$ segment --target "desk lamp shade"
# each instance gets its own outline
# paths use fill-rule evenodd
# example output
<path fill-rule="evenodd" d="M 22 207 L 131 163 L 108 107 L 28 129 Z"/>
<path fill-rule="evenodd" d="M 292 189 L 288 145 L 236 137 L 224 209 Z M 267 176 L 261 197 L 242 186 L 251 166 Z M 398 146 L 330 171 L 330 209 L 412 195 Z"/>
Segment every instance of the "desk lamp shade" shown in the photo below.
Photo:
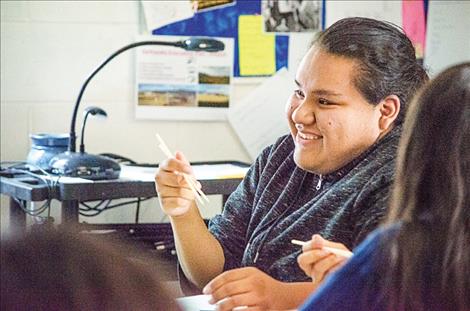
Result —
<path fill-rule="evenodd" d="M 119 164 L 110 158 L 102 156 L 87 154 L 84 150 L 83 145 L 83 151 L 76 153 L 76 137 L 75 126 L 79 105 L 84 92 L 88 84 L 95 75 L 109 62 L 115 57 L 125 51 L 139 46 L 150 45 L 161 45 L 178 47 L 190 51 L 196 51 L 215 52 L 224 50 L 224 43 L 220 41 L 210 38 L 204 38 L 192 37 L 184 40 L 172 42 L 166 41 L 145 41 L 137 42 L 127 45 L 116 51 L 112 54 L 91 73 L 82 86 L 74 106 L 70 129 L 70 138 L 67 152 L 62 153 L 52 158 L 49 164 L 53 173 L 66 176 L 79 177 L 95 180 L 106 179 L 115 179 L 119 177 L 120 169 Z"/>

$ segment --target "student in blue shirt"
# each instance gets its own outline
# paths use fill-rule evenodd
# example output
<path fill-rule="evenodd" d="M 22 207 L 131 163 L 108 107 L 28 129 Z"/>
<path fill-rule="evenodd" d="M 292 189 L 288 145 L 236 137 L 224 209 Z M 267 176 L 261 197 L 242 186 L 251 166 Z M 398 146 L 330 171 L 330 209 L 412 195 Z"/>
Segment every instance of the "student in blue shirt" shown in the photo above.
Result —
<path fill-rule="evenodd" d="M 343 268 L 328 277 L 321 287 L 306 301 L 300 310 L 442 310 L 470 310 L 470 62 L 448 68 L 427 85 L 409 108 L 400 145 L 393 195 L 386 225 L 372 233 L 355 251 L 353 256 Z M 297 260 L 306 274 L 317 277 L 317 261 L 325 256 L 337 256 L 321 249 L 323 242 L 320 236 L 315 236 L 303 248 L 303 253 Z"/>

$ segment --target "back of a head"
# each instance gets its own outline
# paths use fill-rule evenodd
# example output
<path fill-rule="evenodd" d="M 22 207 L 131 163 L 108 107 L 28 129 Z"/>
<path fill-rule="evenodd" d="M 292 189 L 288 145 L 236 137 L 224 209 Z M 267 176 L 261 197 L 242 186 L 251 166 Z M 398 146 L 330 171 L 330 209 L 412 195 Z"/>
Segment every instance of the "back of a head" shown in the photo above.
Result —
<path fill-rule="evenodd" d="M 414 206 L 413 210 L 407 207 L 405 215 L 425 217 L 422 213 L 430 214 L 427 218 L 449 223 L 455 218 L 461 221 L 465 219 L 469 220 L 469 213 L 464 213 L 464 207 L 469 207 L 470 187 L 470 63 L 465 63 L 452 67 L 442 72 L 425 87 L 413 103 L 405 125 L 400 153 L 400 163 L 397 176 L 403 179 L 399 186 L 403 187 L 399 200 L 408 206 Z M 457 212 L 461 217 L 452 216 L 452 212 Z M 412 177 L 408 175 L 410 171 L 414 173 Z"/>
<path fill-rule="evenodd" d="M 340 20 L 329 27 L 316 38 L 314 45 L 329 53 L 350 58 L 355 60 L 359 63 L 358 74 L 354 80 L 354 84 L 368 102 L 375 105 L 389 95 L 397 95 L 400 99 L 401 104 L 400 113 L 394 123 L 399 124 L 403 121 L 409 101 L 418 89 L 427 81 L 428 77 L 424 69 L 418 62 L 415 55 L 415 51 L 411 42 L 401 29 L 391 23 L 360 17 L 353 17 Z"/>
<path fill-rule="evenodd" d="M 395 283 L 395 298 L 416 310 L 470 310 L 470 304 L 470 238 L 470 63 L 464 63 L 450 68 L 441 73 L 425 87 L 411 105 L 406 119 L 400 148 L 393 196 L 388 222 L 402 222 L 402 227 L 392 250 L 392 268 L 389 272 L 397 274 L 389 276 L 388 284 Z M 428 291 L 428 297 L 420 296 Z M 431 301 L 438 306 L 430 305 Z"/>
<path fill-rule="evenodd" d="M 174 300 L 168 296 L 156 277 L 153 271 L 128 259 L 117 245 L 110 246 L 107 241 L 90 237 L 86 237 L 77 232 L 49 230 L 40 231 L 18 238 L 2 241 L 1 256 L 1 310 L 177 310 Z"/>

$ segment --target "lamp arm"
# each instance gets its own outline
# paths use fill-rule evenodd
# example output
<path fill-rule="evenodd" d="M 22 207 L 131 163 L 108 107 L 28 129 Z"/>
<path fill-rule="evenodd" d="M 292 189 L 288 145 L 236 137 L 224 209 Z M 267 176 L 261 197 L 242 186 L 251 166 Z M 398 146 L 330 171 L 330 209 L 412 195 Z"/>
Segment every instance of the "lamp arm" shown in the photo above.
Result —
<path fill-rule="evenodd" d="M 91 113 L 89 112 L 88 111 L 84 117 L 84 119 L 82 125 L 81 134 L 81 138 L 80 136 L 81 141 L 79 149 L 80 153 L 84 153 L 85 152 L 84 141 L 84 137 L 85 127 L 88 116 Z"/>
<path fill-rule="evenodd" d="M 115 57 L 125 51 L 139 46 L 148 45 L 164 45 L 169 46 L 184 47 L 183 42 L 179 41 L 175 42 L 159 41 L 142 41 L 140 42 L 136 42 L 125 46 L 116 51 L 112 54 L 100 65 L 93 71 L 82 86 L 76 101 L 73 112 L 70 130 L 70 138 L 68 148 L 69 151 L 74 152 L 76 151 L 76 136 L 75 127 L 78 110 L 81 99 L 86 88 L 88 84 L 95 75 L 108 63 Z"/>

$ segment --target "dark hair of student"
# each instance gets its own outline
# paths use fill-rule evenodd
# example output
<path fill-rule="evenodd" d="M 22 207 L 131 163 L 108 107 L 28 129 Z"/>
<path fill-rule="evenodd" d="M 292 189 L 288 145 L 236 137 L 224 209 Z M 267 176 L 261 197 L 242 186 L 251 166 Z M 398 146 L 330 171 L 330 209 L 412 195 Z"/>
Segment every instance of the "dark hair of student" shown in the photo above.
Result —
<path fill-rule="evenodd" d="M 0 310 L 7 310 L 146 310 L 177 310 L 174 300 L 169 297 L 151 269 L 125 257 L 131 253 L 129 249 L 121 249 L 115 245 L 110 245 L 107 240 L 93 238 L 77 232 L 46 229 L 24 236 L 2 241 L 1 250 L 1 295 Z"/>
<path fill-rule="evenodd" d="M 388 22 L 384 22 L 367 18 L 353 17 L 340 20 L 329 27 L 314 40 L 313 44 L 328 53 L 353 59 L 358 62 L 358 74 L 353 81 L 354 85 L 369 103 L 376 105 L 383 99 L 390 95 L 395 95 L 399 97 L 401 103 L 400 112 L 394 123 L 398 124 L 402 123 L 407 108 L 407 104 L 414 94 L 428 79 L 427 73 L 418 62 L 415 55 L 415 50 L 411 42 L 398 26 Z"/>
<path fill-rule="evenodd" d="M 391 205 L 387 222 L 391 223 L 402 222 L 401 227 L 397 234 L 382 246 L 389 256 L 390 264 L 384 266 L 384 284 L 387 288 L 386 296 L 391 310 L 470 310 L 470 63 L 465 63 L 445 70 L 427 85 L 413 102 L 407 115 L 399 151 L 398 164 Z"/>

